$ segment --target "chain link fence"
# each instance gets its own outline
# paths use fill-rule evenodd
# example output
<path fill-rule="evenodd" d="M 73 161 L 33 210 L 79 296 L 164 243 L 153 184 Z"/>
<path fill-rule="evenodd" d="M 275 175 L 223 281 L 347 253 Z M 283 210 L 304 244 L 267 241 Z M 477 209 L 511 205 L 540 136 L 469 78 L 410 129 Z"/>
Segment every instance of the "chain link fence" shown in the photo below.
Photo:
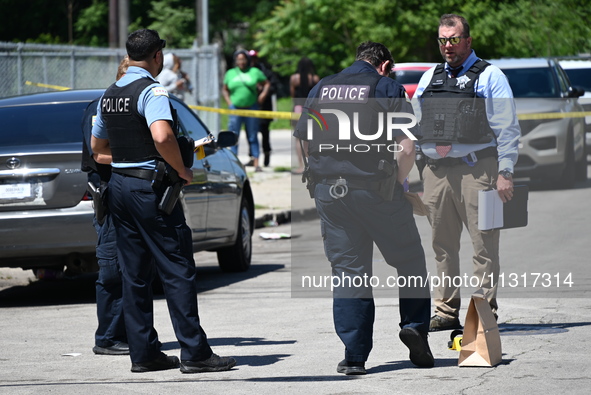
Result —
<path fill-rule="evenodd" d="M 0 97 L 4 97 L 55 90 L 64 88 L 73 89 L 106 88 L 114 82 L 118 65 L 126 53 L 125 49 L 15 43 L 0 42 Z M 220 93 L 220 52 L 217 45 L 208 45 L 200 48 L 164 50 L 166 52 L 173 52 L 182 59 L 183 69 L 191 80 L 194 88 L 192 94 L 185 93 L 185 102 L 189 105 L 198 105 L 218 108 Z M 220 128 L 219 114 L 210 112 L 199 111 L 199 116 L 216 135 Z"/>

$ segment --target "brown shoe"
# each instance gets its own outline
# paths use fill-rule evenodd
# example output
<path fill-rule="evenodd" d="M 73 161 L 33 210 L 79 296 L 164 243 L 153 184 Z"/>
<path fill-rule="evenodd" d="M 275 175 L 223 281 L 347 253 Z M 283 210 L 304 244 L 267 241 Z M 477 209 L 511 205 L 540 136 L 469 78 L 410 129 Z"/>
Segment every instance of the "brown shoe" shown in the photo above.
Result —
<path fill-rule="evenodd" d="M 452 319 L 445 318 L 438 315 L 433 315 L 435 316 L 431 317 L 429 331 L 431 332 L 447 330 L 463 329 L 458 318 L 457 317 Z"/>

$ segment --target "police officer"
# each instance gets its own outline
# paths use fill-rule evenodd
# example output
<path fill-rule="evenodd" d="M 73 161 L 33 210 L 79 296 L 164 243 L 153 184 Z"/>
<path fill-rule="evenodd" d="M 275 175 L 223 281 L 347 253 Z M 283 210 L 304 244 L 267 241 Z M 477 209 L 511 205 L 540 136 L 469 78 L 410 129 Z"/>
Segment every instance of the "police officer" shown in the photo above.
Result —
<path fill-rule="evenodd" d="M 413 111 L 402 86 L 388 76 L 394 63 L 390 52 L 384 45 L 373 42 L 364 42 L 357 49 L 356 61 L 340 73 L 324 78 L 310 91 L 303 114 L 297 124 L 294 136 L 305 141 L 304 150 L 309 159 L 306 173 L 320 219 L 326 255 L 331 264 L 333 278 L 343 279 L 333 290 L 333 316 L 336 332 L 345 346 L 345 359 L 337 365 L 337 372 L 352 375 L 366 374 L 365 363 L 371 351 L 375 308 L 371 287 L 358 281 L 365 276 L 372 276 L 372 252 L 374 241 L 388 264 L 397 268 L 399 277 L 421 279 L 414 286 L 400 287 L 400 339 L 410 350 L 410 360 L 419 367 L 430 367 L 435 364 L 427 340 L 430 303 L 424 254 L 410 203 L 405 199 L 402 184 L 414 164 L 413 117 Z M 391 130 L 391 137 L 385 130 L 388 114 L 407 114 L 410 118 L 390 119 L 391 123 L 409 126 L 405 129 Z"/>
<path fill-rule="evenodd" d="M 474 250 L 473 264 L 475 276 L 482 280 L 481 284 L 495 317 L 498 308 L 496 297 L 499 269 L 499 230 L 478 230 L 478 191 L 495 187 L 503 201 L 511 200 L 513 192 L 512 174 L 518 155 L 518 145 L 520 134 L 512 92 L 506 77 L 500 69 L 477 57 L 471 46 L 470 27 L 465 18 L 454 14 L 445 14 L 440 18 L 438 44 L 445 62 L 429 70 L 422 76 L 415 94 L 422 107 L 420 146 L 427 163 L 424 173 L 424 189 L 423 200 L 430 210 L 429 218 L 432 228 L 432 240 L 441 286 L 436 289 L 435 314 L 430 321 L 430 330 L 435 331 L 462 328 L 458 316 L 460 308 L 460 288 L 454 279 L 460 278 L 459 253 L 461 232 L 465 224 L 470 235 Z M 452 280 L 444 282 L 444 276 Z"/>
<path fill-rule="evenodd" d="M 165 166 L 168 174 L 175 170 L 184 182 L 192 182 L 192 170 L 184 165 L 172 125 L 173 119 L 167 90 L 153 79 L 162 71 L 164 42 L 155 30 L 141 29 L 130 34 L 126 43 L 129 62 L 127 74 L 107 89 L 100 101 L 91 144 L 93 152 L 112 156 L 112 175 L 109 184 L 109 208 L 113 216 L 117 239 L 117 250 L 122 270 L 123 286 L 123 303 L 132 364 L 131 372 L 141 372 L 169 369 L 179 367 L 179 358 L 161 353 L 157 334 L 153 326 L 153 297 L 150 285 L 156 270 L 162 281 L 174 330 L 181 347 L 180 371 L 186 373 L 229 370 L 236 364 L 234 359 L 213 354 L 199 320 L 191 232 L 186 223 L 179 202 L 168 216 L 157 209 L 169 181 L 162 174 Z"/>

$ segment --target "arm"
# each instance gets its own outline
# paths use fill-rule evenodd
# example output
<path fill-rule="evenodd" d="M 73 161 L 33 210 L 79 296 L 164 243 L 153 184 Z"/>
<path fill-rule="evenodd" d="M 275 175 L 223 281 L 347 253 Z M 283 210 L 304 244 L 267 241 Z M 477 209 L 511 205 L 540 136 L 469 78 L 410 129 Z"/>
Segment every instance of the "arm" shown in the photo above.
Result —
<path fill-rule="evenodd" d="M 165 161 L 175 170 L 176 170 L 181 178 L 188 182 L 192 182 L 193 175 L 191 169 L 185 167 L 183 163 L 179 147 L 169 121 L 163 120 L 157 120 L 150 125 L 150 129 L 155 146 L 157 150 Z"/>
<path fill-rule="evenodd" d="M 224 84 L 222 88 L 222 95 L 224 98 L 228 106 L 231 106 L 232 104 L 230 96 L 230 93 L 227 84 Z"/>
<path fill-rule="evenodd" d="M 92 152 L 96 155 L 100 154 L 105 155 L 111 156 L 111 152 L 108 139 L 98 138 L 93 135 L 92 137 L 91 135 L 91 146 Z"/>
<path fill-rule="evenodd" d="M 112 163 L 112 155 L 96 154 L 97 153 L 93 154 L 93 158 L 95 161 L 96 162 L 100 164 L 109 165 Z"/>
<path fill-rule="evenodd" d="M 260 104 L 264 103 L 268 95 L 269 90 L 271 85 L 269 80 L 268 79 L 263 82 L 263 88 L 257 99 L 259 104 Z"/>
<path fill-rule="evenodd" d="M 402 151 L 397 153 L 396 158 L 398 166 L 398 170 L 397 181 L 402 185 L 410 172 L 414 164 L 415 160 L 415 146 L 414 141 L 409 138 L 406 135 L 396 136 L 396 142 L 402 146 Z"/>

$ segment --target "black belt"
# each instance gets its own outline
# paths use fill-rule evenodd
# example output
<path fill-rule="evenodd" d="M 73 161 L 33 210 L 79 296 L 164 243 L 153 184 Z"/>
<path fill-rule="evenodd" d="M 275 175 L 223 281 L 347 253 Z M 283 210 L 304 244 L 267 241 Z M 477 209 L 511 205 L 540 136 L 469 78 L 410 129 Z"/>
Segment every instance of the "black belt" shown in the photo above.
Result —
<path fill-rule="evenodd" d="M 471 155 L 466 155 L 468 156 L 457 158 L 453 157 L 449 157 L 438 159 L 426 158 L 426 162 L 428 165 L 441 166 L 454 166 L 464 164 L 468 164 L 468 162 L 475 162 L 471 157 Z M 489 157 L 497 157 L 498 154 L 497 147 L 489 147 L 472 153 L 478 161 L 479 160 Z"/>
<path fill-rule="evenodd" d="M 155 170 L 142 169 L 134 168 L 114 168 L 111 170 L 115 173 L 151 181 L 155 180 L 158 172 Z"/>
<path fill-rule="evenodd" d="M 375 190 L 380 189 L 381 181 L 370 181 L 355 179 L 345 178 L 347 187 L 351 189 Z M 324 178 L 326 179 L 320 179 L 318 182 L 322 184 L 329 185 L 338 185 L 338 181 L 341 179 L 330 179 Z"/>

